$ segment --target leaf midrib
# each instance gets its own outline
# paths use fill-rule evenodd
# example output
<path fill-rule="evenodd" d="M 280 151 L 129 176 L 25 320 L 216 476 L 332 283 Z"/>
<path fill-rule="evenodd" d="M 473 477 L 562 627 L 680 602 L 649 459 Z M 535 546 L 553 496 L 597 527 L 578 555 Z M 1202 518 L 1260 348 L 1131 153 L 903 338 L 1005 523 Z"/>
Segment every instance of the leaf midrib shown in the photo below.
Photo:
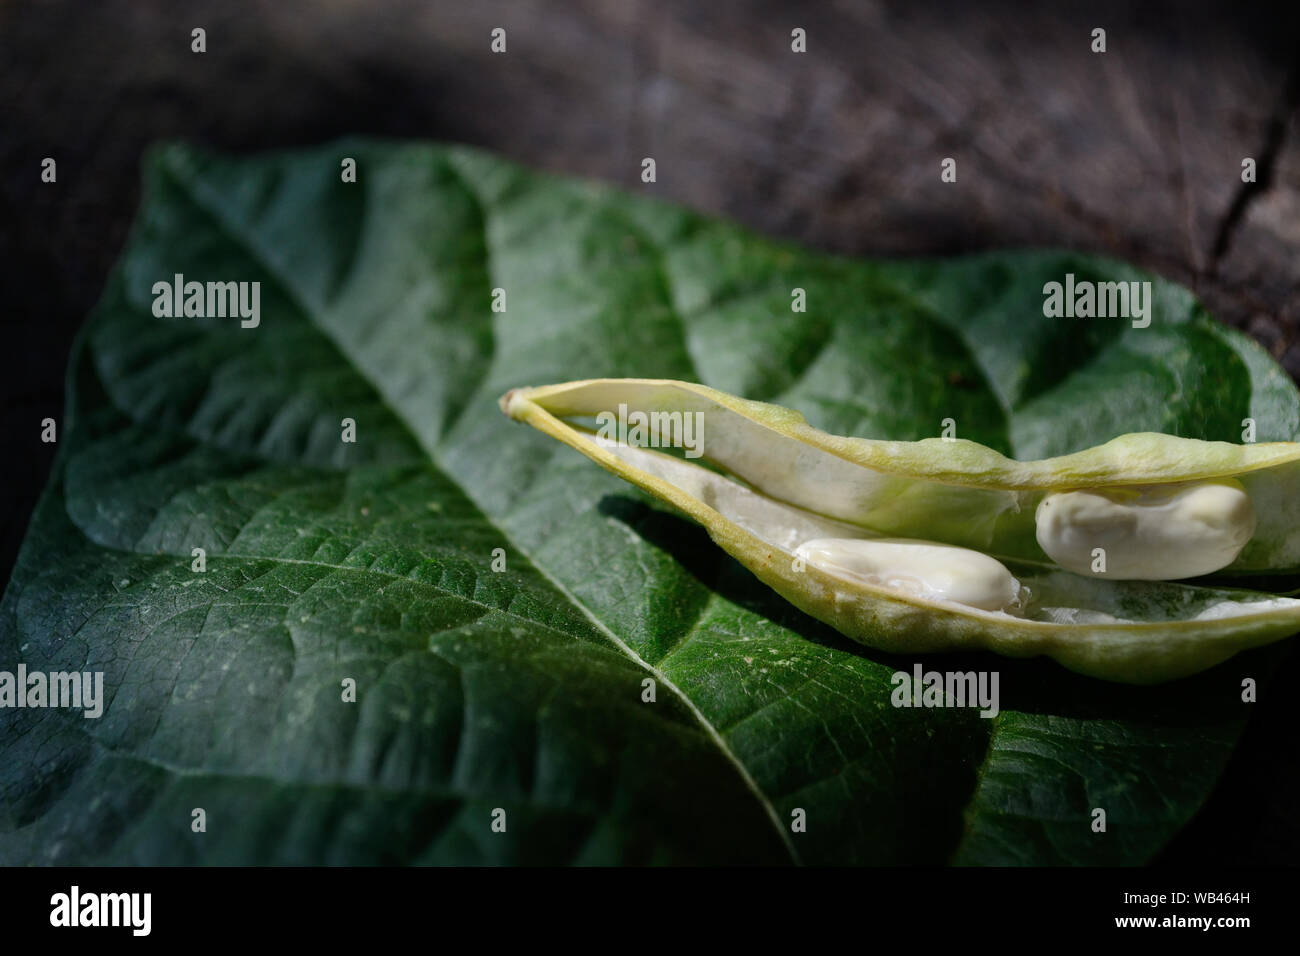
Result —
<path fill-rule="evenodd" d="M 226 217 L 221 210 L 207 203 L 202 190 L 183 177 L 164 160 L 157 165 L 219 229 L 231 241 L 242 248 L 271 275 L 301 315 L 335 346 L 341 356 L 369 386 L 427 456 L 432 466 L 467 498 L 487 523 L 529 561 L 530 566 L 587 618 L 596 629 L 618 649 L 676 696 L 699 723 L 705 734 L 734 769 L 765 812 L 792 861 L 797 864 L 802 862 L 790 836 L 783 825 L 771 801 L 713 724 L 690 697 L 662 672 L 644 659 L 619 637 L 583 602 L 535 560 L 532 554 L 489 514 L 483 511 L 467 489 L 443 466 L 436 449 L 426 445 L 419 433 L 389 399 L 380 386 L 368 376 L 308 305 L 292 282 L 239 223 Z M 458 170 L 457 180 L 483 212 L 482 220 L 486 234 L 491 212 Z M 485 383 L 481 377 L 474 390 L 480 392 Z M 489 239 L 484 235 L 484 249 Z"/>

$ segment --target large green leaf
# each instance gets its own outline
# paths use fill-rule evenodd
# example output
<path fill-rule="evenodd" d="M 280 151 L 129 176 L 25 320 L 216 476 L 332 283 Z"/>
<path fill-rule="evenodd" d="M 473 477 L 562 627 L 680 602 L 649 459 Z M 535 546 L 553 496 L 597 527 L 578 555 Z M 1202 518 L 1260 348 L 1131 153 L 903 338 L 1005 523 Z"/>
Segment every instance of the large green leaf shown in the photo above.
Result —
<path fill-rule="evenodd" d="M 1245 654 L 1200 677 L 1157 688 L 1120 687 L 1071 674 L 1050 663 L 971 656 L 924 658 L 925 668 L 999 670 L 1002 714 L 988 721 L 969 708 L 895 709 L 890 675 L 915 663 L 866 650 L 794 611 L 711 545 L 704 533 L 563 447 L 502 417 L 495 398 L 512 386 L 595 377 L 683 378 L 797 408 L 828 432 L 908 439 L 932 436 L 952 417 L 960 434 L 1020 457 L 1054 456 L 1140 429 L 1235 442 L 1251 416 L 1260 441 L 1298 437 L 1300 401 L 1289 380 L 1249 341 L 1215 324 L 1183 289 L 1157 279 L 1151 327 L 1110 319 L 1044 319 L 1041 288 L 1046 280 L 1152 278 L 1115 263 L 1063 253 L 1004 253 L 942 263 L 854 262 L 795 249 L 663 204 L 535 174 L 471 150 L 349 141 L 315 150 L 232 160 L 168 146 L 149 159 L 144 204 L 128 248 L 73 356 L 59 462 L 0 609 L 0 668 L 104 670 L 109 704 L 98 721 L 69 710 L 0 711 L 0 860 L 7 862 L 481 862 L 1130 863 L 1148 860 L 1192 816 L 1214 786 L 1246 717 L 1239 682 L 1266 669 L 1275 651 Z M 236 319 L 154 318 L 152 284 L 178 273 L 190 279 L 261 281 L 262 325 L 244 330 Z M 340 182 L 341 157 L 358 159 L 359 182 Z M 341 419 L 356 419 L 358 441 L 340 442 Z M 807 290 L 807 312 L 791 311 L 792 288 Z M 190 570 L 194 547 L 207 549 L 207 572 Z M 358 702 L 342 701 L 341 681 L 357 680 Z M 492 289 L 506 289 L 507 311 L 492 312 Z M 1095 807 L 1107 810 L 1107 832 L 1092 830 Z M 206 810 L 207 832 L 190 829 L 196 807 Z M 491 829 L 494 809 L 506 810 L 506 832 Z M 806 833 L 791 830 L 795 810 L 806 811 Z"/>

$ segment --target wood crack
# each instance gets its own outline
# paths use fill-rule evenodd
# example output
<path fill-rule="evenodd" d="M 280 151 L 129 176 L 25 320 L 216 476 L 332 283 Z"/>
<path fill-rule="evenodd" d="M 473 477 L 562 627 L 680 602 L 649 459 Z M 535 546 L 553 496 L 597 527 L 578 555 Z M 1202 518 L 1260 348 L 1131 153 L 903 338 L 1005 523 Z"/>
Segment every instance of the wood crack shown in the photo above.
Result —
<path fill-rule="evenodd" d="M 1255 182 L 1242 182 L 1217 230 L 1208 267 L 1208 276 L 1217 276 L 1219 266 L 1229 250 L 1233 239 L 1251 204 L 1272 187 L 1275 165 L 1284 145 L 1289 118 L 1300 105 L 1300 65 L 1291 69 L 1286 87 L 1266 126 L 1263 145 L 1259 151 Z"/>

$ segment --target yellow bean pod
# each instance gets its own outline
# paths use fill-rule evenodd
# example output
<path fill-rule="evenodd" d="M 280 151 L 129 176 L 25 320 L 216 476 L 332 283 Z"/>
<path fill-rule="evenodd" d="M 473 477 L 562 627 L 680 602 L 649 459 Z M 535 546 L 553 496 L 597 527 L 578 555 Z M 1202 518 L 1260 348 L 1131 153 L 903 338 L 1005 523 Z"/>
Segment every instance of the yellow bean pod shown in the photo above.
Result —
<path fill-rule="evenodd" d="M 716 543 L 794 605 L 863 644 L 898 653 L 982 648 L 1013 657 L 1045 654 L 1077 672 L 1115 681 L 1151 684 L 1184 676 L 1300 630 L 1300 599 L 1231 586 L 1231 575 L 1300 571 L 1300 443 L 1229 444 L 1150 433 L 1129 434 L 1069 456 L 1017 462 L 972 441 L 938 438 L 907 442 L 838 437 L 816 430 L 796 411 L 739 398 L 700 385 L 666 380 L 613 379 L 514 389 L 500 399 L 504 413 L 543 431 L 702 524 Z M 1221 576 L 1212 584 L 1174 580 L 1213 573 Z"/>

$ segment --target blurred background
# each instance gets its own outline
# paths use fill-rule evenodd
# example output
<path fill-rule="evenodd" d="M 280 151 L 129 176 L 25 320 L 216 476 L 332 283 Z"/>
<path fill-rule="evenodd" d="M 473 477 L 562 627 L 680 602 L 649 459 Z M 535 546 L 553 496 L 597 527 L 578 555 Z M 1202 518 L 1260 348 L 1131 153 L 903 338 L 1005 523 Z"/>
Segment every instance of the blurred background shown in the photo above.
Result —
<path fill-rule="evenodd" d="M 352 133 L 458 141 L 488 148 L 536 168 L 605 180 L 826 250 L 857 255 L 949 254 L 1000 247 L 1053 246 L 1112 254 L 1186 284 L 1224 321 L 1247 331 L 1300 378 L 1300 5 L 1235 2 L 867 2 L 690 2 L 686 0 L 210 0 L 0 0 L 0 302 L 5 501 L 0 514 L 0 578 L 6 578 L 56 449 L 39 441 L 39 421 L 62 414 L 62 376 L 73 337 L 98 296 L 138 204 L 140 154 L 156 139 L 179 138 L 234 152 L 313 143 Z M 1167 863 L 1292 862 L 1300 845 L 1300 778 L 1290 701 L 1265 700 L 1214 799 L 1164 856 Z M 658 182 L 640 183 L 640 160 L 656 158 Z M 940 182 L 940 160 L 957 160 L 957 183 Z M 41 183 L 41 160 L 57 159 L 57 183 Z M 206 30 L 206 53 L 191 52 L 191 30 Z M 491 52 L 491 31 L 506 30 L 506 53 Z M 794 28 L 806 30 L 806 54 L 790 50 Z M 1242 183 L 1242 160 L 1255 159 L 1256 183 Z M 1106 30 L 1106 53 L 1092 52 L 1094 28 Z M 1294 640 L 1284 666 L 1300 681 Z"/>

